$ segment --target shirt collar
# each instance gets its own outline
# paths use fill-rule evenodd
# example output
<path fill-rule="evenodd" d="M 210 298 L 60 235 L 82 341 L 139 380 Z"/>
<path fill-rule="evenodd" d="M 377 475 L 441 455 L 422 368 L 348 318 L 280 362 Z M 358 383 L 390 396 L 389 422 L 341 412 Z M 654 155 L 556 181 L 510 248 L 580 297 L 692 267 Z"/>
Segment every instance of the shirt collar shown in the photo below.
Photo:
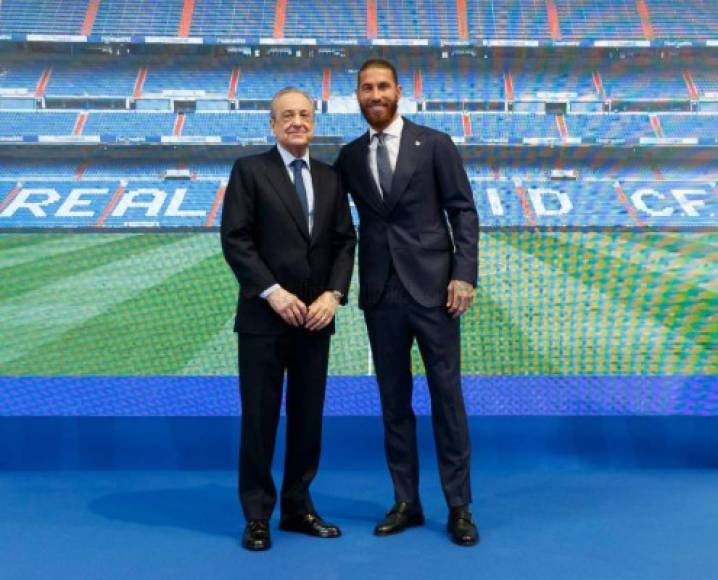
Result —
<path fill-rule="evenodd" d="M 395 119 L 382 131 L 385 134 L 390 136 L 399 138 L 401 135 L 403 129 L 404 123 L 403 119 L 401 115 L 397 115 Z M 370 143 L 374 135 L 378 133 L 377 131 L 370 126 L 369 129 L 369 135 Z"/>
<path fill-rule="evenodd" d="M 277 148 L 279 152 L 286 167 L 289 167 L 291 170 L 290 164 L 297 158 L 291 153 L 278 143 L 277 144 Z M 306 164 L 307 170 L 308 168 L 311 172 L 310 165 L 309 149 L 307 148 L 306 152 L 301 158 Z"/>

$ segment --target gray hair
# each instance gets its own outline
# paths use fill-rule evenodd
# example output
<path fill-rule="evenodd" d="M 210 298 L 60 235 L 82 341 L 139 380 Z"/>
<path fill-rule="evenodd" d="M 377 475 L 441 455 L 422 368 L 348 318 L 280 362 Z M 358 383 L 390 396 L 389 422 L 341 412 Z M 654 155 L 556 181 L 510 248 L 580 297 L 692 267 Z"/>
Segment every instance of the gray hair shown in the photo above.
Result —
<path fill-rule="evenodd" d="M 312 113 L 314 113 L 315 102 L 312 96 L 303 90 L 293 86 L 289 86 L 282 89 L 277 92 L 272 98 L 270 105 L 270 116 L 273 120 L 275 118 L 276 110 L 276 103 L 279 98 L 286 94 L 295 93 L 299 94 L 305 97 L 312 105 Z"/>

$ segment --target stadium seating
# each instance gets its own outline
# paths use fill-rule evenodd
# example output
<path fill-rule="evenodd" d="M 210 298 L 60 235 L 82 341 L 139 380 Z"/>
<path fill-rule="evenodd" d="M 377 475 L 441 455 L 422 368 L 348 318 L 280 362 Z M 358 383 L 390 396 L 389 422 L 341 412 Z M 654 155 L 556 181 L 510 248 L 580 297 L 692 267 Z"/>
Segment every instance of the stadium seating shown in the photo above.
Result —
<path fill-rule="evenodd" d="M 226 97 L 233 68 L 229 64 L 212 61 L 204 58 L 202 61 L 178 62 L 151 64 L 147 65 L 147 76 L 143 88 L 143 94 L 170 93 L 176 91 L 192 91 L 196 94 L 201 91 L 208 95 L 217 95 L 221 97 Z M 136 76 L 136 67 L 134 72 Z"/>
<path fill-rule="evenodd" d="M 0 33 L 24 33 L 79 34 L 85 15 L 87 7 L 87 1 L 83 0 L 22 0 L 3 0 L 0 4 Z"/>
<path fill-rule="evenodd" d="M 195 0 L 195 4 L 190 32 L 191 36 L 203 36 L 237 38 L 248 37 L 272 37 L 276 2 L 272 0 L 244 0 L 238 1 L 216 0 Z"/>
<path fill-rule="evenodd" d="M 132 95 L 138 67 L 129 62 L 112 60 L 82 59 L 72 58 L 51 63 L 51 72 L 45 93 L 48 96 L 63 96 L 124 97 Z M 33 83 L 38 83 L 36 78 Z"/>
<path fill-rule="evenodd" d="M 166 170 L 178 168 L 179 164 L 174 160 L 138 159 L 130 157 L 111 160 L 93 160 L 87 163 L 82 174 L 82 180 L 114 178 L 134 179 L 143 178 L 160 179 Z M 209 174 L 209 170 L 204 168 L 203 173 Z M 219 177 L 226 176 L 220 173 Z"/>
<path fill-rule="evenodd" d="M 177 34 L 182 10 L 182 1 L 134 0 L 113 0 L 100 2 L 93 28 L 91 33 L 109 35 L 124 34 L 145 35 L 168 35 L 173 36 Z"/>
<path fill-rule="evenodd" d="M 718 8 L 714 0 L 690 0 L 690 2 L 677 2 L 673 0 L 646 0 L 650 10 L 651 22 L 656 35 L 663 38 L 674 38 L 693 39 L 716 38 L 718 34 Z"/>
<path fill-rule="evenodd" d="M 560 138 L 560 134 L 556 125 L 555 117 L 549 115 L 494 113 L 486 114 L 472 113 L 470 116 L 472 135 L 488 140 L 508 140 L 512 138 L 520 139 L 527 137 L 543 137 Z"/>
<path fill-rule="evenodd" d="M 183 122 L 177 125 L 178 115 L 168 112 L 122 111 L 89 111 L 81 134 L 87 136 L 111 136 L 123 138 L 140 138 L 156 136 L 172 136 L 178 130 L 182 136 L 214 137 L 238 137 L 248 139 L 271 139 L 268 113 L 264 111 L 200 112 L 184 114 Z M 579 114 L 563 116 L 567 131 L 567 137 L 603 141 L 625 140 L 637 143 L 640 139 L 660 137 L 708 139 L 714 142 L 718 137 L 718 114 L 660 114 L 656 120 L 661 133 L 657 134 L 647 114 L 630 113 L 608 114 Z M 419 112 L 406 115 L 417 122 L 447 133 L 456 138 L 472 137 L 476 143 L 493 143 L 548 138 L 559 140 L 561 136 L 556 116 L 547 114 L 525 113 L 470 113 L 467 126 L 461 113 L 439 112 Z M 0 111 L 0 136 L 7 137 L 47 135 L 62 136 L 72 135 L 78 116 L 78 112 L 34 111 Z M 365 122 L 358 113 L 320 114 L 316 115 L 315 136 L 334 137 L 346 142 L 366 131 Z"/>
<path fill-rule="evenodd" d="M 545 0 L 510 0 L 499 3 L 481 0 L 468 0 L 467 5 L 467 16 L 470 35 L 472 39 L 505 39 L 509 40 L 522 39 L 551 39 Z"/>
<path fill-rule="evenodd" d="M 118 180 L 83 180 L 81 184 L 75 181 L 45 179 L 41 181 L 25 180 L 21 188 L 27 191 L 24 202 L 41 204 L 39 210 L 46 215 L 39 215 L 24 207 L 17 208 L 9 215 L 0 217 L 0 227 L 11 225 L 15 227 L 84 227 L 101 225 L 108 228 L 161 225 L 165 227 L 214 225 L 206 222 L 220 186 L 217 182 L 205 181 L 189 181 L 175 182 L 141 179 L 122 183 Z M 79 188 L 83 191 L 83 201 L 89 202 L 82 206 L 81 212 L 88 215 L 67 214 L 57 211 L 62 202 L 67 199 L 71 191 Z M 126 203 L 118 203 L 107 216 L 98 223 L 104 209 L 108 207 L 113 196 L 119 190 L 123 195 Z M 4 196 L 8 184 L 0 182 L 0 190 Z M 48 191 L 56 192 L 57 196 L 54 202 Z"/>
<path fill-rule="evenodd" d="M 687 115 L 665 115 L 660 117 L 661 126 L 666 137 L 698 137 L 714 139 L 718 138 L 718 116 L 715 115 L 689 114 Z"/>
<path fill-rule="evenodd" d="M 315 135 L 337 137 L 341 137 L 346 141 L 350 140 L 366 131 L 366 125 L 358 114 L 334 114 L 330 115 L 316 115 Z"/>
<path fill-rule="evenodd" d="M 16 112 L 0 112 L 0 136 L 9 137 L 23 135 L 71 135 L 78 114 L 70 112 Z"/>
<path fill-rule="evenodd" d="M 205 224 L 211 207 L 217 194 L 218 184 L 206 181 L 175 182 L 149 180 L 131 181 L 127 186 L 127 192 L 131 194 L 135 192 L 135 201 L 147 201 L 155 199 L 157 189 L 165 195 L 164 208 L 168 199 L 178 194 L 178 190 L 186 190 L 186 194 L 182 197 L 181 212 L 171 212 L 185 215 L 167 215 L 166 211 L 153 216 L 143 207 L 129 208 L 123 212 L 121 208 L 116 208 L 107 218 L 104 227 L 126 227 L 129 222 L 135 222 L 139 225 L 143 224 L 152 225 L 153 221 L 166 227 L 187 226 L 200 226 Z M 141 190 L 155 190 L 145 194 Z M 189 216 L 186 212 L 193 212 Z"/>
<path fill-rule="evenodd" d="M 427 100 L 460 101 L 494 101 L 504 99 L 504 83 L 502 70 L 488 66 L 477 66 L 471 62 L 455 64 L 449 64 L 440 67 L 435 65 L 421 67 L 423 82 L 423 97 Z"/>
<path fill-rule="evenodd" d="M 608 97 L 614 99 L 689 99 L 689 93 L 680 69 L 675 67 L 665 67 L 640 65 L 621 62 L 601 69 L 603 83 Z"/>
<path fill-rule="evenodd" d="M 25 159 L 14 159 L 12 160 L 6 160 L 0 163 L 0 179 L 14 181 L 30 178 L 40 178 L 44 177 L 59 178 L 64 178 L 68 179 L 74 177 L 78 164 L 76 161 L 56 159 L 55 160 Z M 115 171 L 117 171 L 117 165 L 115 162 Z M 122 170 L 124 173 L 124 166 Z"/>
<path fill-rule="evenodd" d="M 366 123 L 355 108 L 356 74 L 366 49 L 270 49 L 256 59 L 251 51 L 141 49 L 123 57 L 98 44 L 99 52 L 10 51 L 0 65 L 0 139 L 4 142 L 64 142 L 69 139 L 84 145 L 77 157 L 62 150 L 59 159 L 25 159 L 18 151 L 0 164 L 0 203 L 7 207 L 19 190 L 55 190 L 60 197 L 49 199 L 43 226 L 93 226 L 114 227 L 145 225 L 216 227 L 217 204 L 235 157 L 258 149 L 233 147 L 237 140 L 265 147 L 273 142 L 266 102 L 280 89 L 293 84 L 323 102 L 316 115 L 316 154 L 331 162 L 338 146 L 366 132 Z M 610 59 L 572 49 L 544 53 L 491 51 L 489 45 L 481 50 L 404 50 L 394 56 L 410 119 L 449 134 L 461 145 L 483 226 L 529 225 L 634 226 L 639 223 L 681 225 L 710 224 L 712 206 L 693 221 L 671 188 L 701 189 L 713 200 L 718 167 L 703 144 L 718 143 L 718 114 L 705 112 L 718 95 L 718 75 L 714 56 L 654 54 L 651 59 L 612 52 Z M 710 38 L 718 32 L 718 18 L 708 0 L 691 0 L 680 7 L 665 0 L 646 0 L 640 14 L 635 0 L 508 0 L 501 2 L 438 0 L 349 0 L 341 5 L 314 0 L 194 0 L 109 0 L 101 2 L 90 31 L 94 43 L 99 35 L 164 36 L 187 34 L 220 41 L 225 38 L 312 38 L 354 45 L 372 37 L 391 45 L 393 40 L 469 41 L 605 40 L 688 39 Z M 41 0 L 35 3 L 7 0 L 0 2 L 0 34 L 34 32 L 80 35 L 89 5 L 87 0 Z M 92 188 L 92 215 L 72 220 L 56 210 L 75 187 Z M 642 112 L 579 113 L 573 105 L 591 101 L 589 112 L 619 101 L 641 101 Z M 692 113 L 657 113 L 649 106 L 660 100 L 694 100 Z M 681 162 L 664 162 L 654 144 L 678 144 L 694 146 Z M 114 142 L 193 144 L 192 148 L 158 148 L 145 157 L 131 147 L 111 147 Z M 38 226 L 37 216 L 25 207 L 0 222 L 0 227 Z M 577 168 L 577 180 L 551 180 L 552 168 Z M 206 97 L 217 110 L 193 112 L 187 100 Z M 107 211 L 116 192 L 134 200 L 121 211 Z M 167 169 L 188 168 L 190 179 L 162 179 Z M 122 110 L 92 108 L 89 99 L 113 98 L 111 105 Z M 550 112 L 528 101 L 562 101 Z M 111 150 L 85 155 L 99 139 Z M 631 199 L 637 214 L 628 210 L 625 199 Z M 163 209 L 157 213 L 149 207 L 152 200 Z M 196 144 L 222 143 L 221 147 L 200 147 Z M 466 102 L 464 113 L 453 102 Z M 614 149 L 624 142 L 634 148 Z M 154 112 L 142 107 L 165 106 Z M 36 106 L 42 110 L 12 109 Z"/>
<path fill-rule="evenodd" d="M 286 17 L 283 32 L 283 36 L 287 38 L 348 39 L 366 38 L 367 5 L 366 0 L 343 0 L 341 7 L 341 17 L 337 17 L 338 5 L 322 0 L 288 0 L 286 10 Z M 398 6 L 402 2 L 392 2 Z"/>
<path fill-rule="evenodd" d="M 510 41 L 533 40 L 645 40 L 649 35 L 661 39 L 698 39 L 715 38 L 718 33 L 718 11 L 713 0 L 692 0 L 678 3 L 673 0 L 645 0 L 646 13 L 643 21 L 635 0 L 553 0 L 554 12 L 545 0 L 465 1 L 465 14 L 459 12 L 459 4 L 453 0 L 377 0 L 370 14 L 366 0 L 348 0 L 340 5 L 317 0 L 287 0 L 279 15 L 275 0 L 195 0 L 187 21 L 189 36 L 215 38 L 313 38 L 321 40 L 345 39 L 350 43 L 370 37 L 381 39 L 421 39 L 447 41 L 461 40 L 466 32 L 469 39 L 480 42 L 486 39 Z M 183 16 L 184 2 L 180 0 L 110 0 L 100 2 L 90 33 L 101 35 L 132 35 L 175 36 L 179 34 Z M 88 0 L 4 0 L 0 5 L 0 33 L 80 34 L 88 11 Z"/>
<path fill-rule="evenodd" d="M 537 99 L 548 94 L 562 94 L 568 96 L 572 99 L 596 99 L 598 95 L 594 86 L 591 71 L 579 62 L 539 63 L 530 61 L 521 63 L 511 69 L 513 83 L 514 99 Z"/>
<path fill-rule="evenodd" d="M 699 95 L 702 98 L 709 96 L 713 98 L 718 97 L 718 68 L 715 63 L 708 62 L 708 63 L 691 67 L 689 69 Z"/>
<path fill-rule="evenodd" d="M 172 135 L 175 121 L 175 115 L 170 113 L 130 112 L 90 112 L 85 124 L 83 134 L 88 135 L 103 135 L 107 134 L 129 138 L 136 137 L 168 135 Z"/>
<path fill-rule="evenodd" d="M 104 180 L 161 180 L 166 170 L 183 167 L 189 169 L 196 179 L 218 183 L 228 178 L 235 157 L 226 157 L 209 154 L 201 159 L 193 157 L 184 162 L 178 162 L 176 158 L 160 159 L 145 159 L 125 155 L 119 156 L 91 158 L 84 161 L 61 159 L 30 160 L 26 159 L 7 159 L 0 164 L 0 181 L 32 181 L 47 177 L 59 180 L 83 181 Z M 561 164 L 578 170 L 579 181 L 594 180 L 613 182 L 617 179 L 631 181 L 641 180 L 650 181 L 660 180 L 711 181 L 718 177 L 718 163 L 712 158 L 702 159 L 698 156 L 649 164 L 640 160 L 623 159 L 619 156 L 595 149 L 586 155 L 575 154 L 567 157 Z M 465 167 L 470 178 L 474 181 L 489 181 L 513 179 L 548 181 L 550 173 L 556 162 L 555 158 L 549 157 L 543 160 L 536 157 L 536 153 L 524 154 L 514 152 L 509 155 L 467 160 Z M 325 162 L 333 162 L 334 156 L 324 157 Z"/>
<path fill-rule="evenodd" d="M 5 61 L 0 64 L 0 90 L 8 89 L 12 92 L 18 90 L 33 94 L 43 72 L 47 66 L 47 61 L 44 59 L 24 59 L 21 61 Z"/>
<path fill-rule="evenodd" d="M 464 136 L 464 132 L 462 115 L 451 113 L 419 113 L 406 116 L 418 123 L 428 126 L 446 133 L 452 136 L 459 137 Z"/>
<path fill-rule="evenodd" d="M 567 40 L 598 39 L 645 39 L 635 0 L 602 0 L 598 3 L 594 0 L 555 0 L 562 39 Z"/>
<path fill-rule="evenodd" d="M 647 180 L 656 180 L 655 169 L 649 166 L 644 162 L 640 163 L 634 162 L 623 164 L 613 162 L 611 169 L 613 177 L 618 180 L 633 181 L 640 179 Z"/>
<path fill-rule="evenodd" d="M 262 137 L 270 135 L 269 118 L 266 112 L 245 112 L 241 113 L 198 113 L 186 115 L 182 134 L 186 136 L 226 136 L 237 135 L 243 137 Z"/>
<path fill-rule="evenodd" d="M 453 40 L 458 39 L 458 33 L 456 11 L 456 2 L 452 0 L 377 0 L 377 29 L 379 38 L 389 38 L 410 39 L 414 38 L 429 39 L 442 39 Z"/>
<path fill-rule="evenodd" d="M 306 60 L 289 61 L 281 65 L 272 66 L 272 74 L 267 74 L 267 68 L 254 66 L 250 67 L 241 67 L 241 70 L 237 87 L 237 97 L 241 99 L 270 99 L 274 93 L 290 84 L 305 91 L 315 98 L 320 98 L 322 93 L 322 70 L 314 65 L 307 64 Z"/>
<path fill-rule="evenodd" d="M 555 182 L 546 180 L 545 176 L 514 175 L 509 179 L 474 179 L 481 170 L 468 165 L 473 190 L 482 228 L 530 225 L 551 226 L 612 226 L 629 227 L 637 224 L 683 226 L 715 225 L 714 211 L 718 206 L 712 183 L 685 178 L 672 180 L 633 173 L 630 165 L 617 172 L 628 175 L 617 182 L 603 174 L 602 179 Z M 221 210 L 221 194 L 233 160 L 226 158 L 222 178 L 172 181 L 144 175 L 131 176 L 124 173 L 119 163 L 114 167 L 123 177 L 107 178 L 86 177 L 79 181 L 66 177 L 41 177 L 36 175 L 14 181 L 0 177 L 0 200 L 11 191 L 22 198 L 16 205 L 6 205 L 0 213 L 0 227 L 103 227 L 107 228 L 160 227 L 171 228 L 179 226 L 216 227 Z M 70 211 L 59 211 L 74 190 L 79 204 Z"/>
<path fill-rule="evenodd" d="M 143 96 L 188 92 L 227 98 L 233 69 L 239 69 L 236 98 L 266 100 L 288 84 L 298 86 L 318 99 L 322 97 L 325 70 L 329 71 L 329 96 L 354 96 L 358 63 L 325 63 L 296 58 L 224 60 L 192 57 L 176 58 L 162 62 L 135 57 L 124 59 L 105 57 L 59 58 L 33 58 L 22 61 L 15 59 L 0 65 L 0 89 L 25 89 L 28 94 L 33 94 L 45 69 L 51 68 L 45 94 L 49 96 L 132 96 L 140 67 L 147 67 Z M 718 74 L 712 62 L 663 64 L 659 62 L 622 61 L 607 65 L 587 65 L 575 59 L 565 62 L 525 59 L 496 64 L 463 60 L 441 62 L 437 60 L 397 58 L 397 71 L 406 97 L 420 100 L 461 101 L 497 101 L 506 99 L 505 76 L 511 74 L 514 100 L 549 100 L 560 94 L 564 100 L 596 100 L 599 96 L 593 77 L 595 71 L 600 72 L 605 98 L 617 100 L 688 99 L 691 95 L 683 73 L 690 72 L 699 97 L 718 97 Z"/>
<path fill-rule="evenodd" d="M 167 169 L 187 168 L 198 177 L 216 182 L 227 178 L 234 158 L 223 158 L 199 159 L 193 158 L 181 163 L 174 159 L 144 159 L 125 155 L 108 158 L 93 158 L 85 160 L 49 159 L 42 160 L 28 159 L 9 159 L 0 164 L 0 179 L 13 181 L 18 180 L 34 180 L 45 177 L 74 180 L 79 179 L 85 181 L 89 180 L 150 179 L 161 179 Z"/>
<path fill-rule="evenodd" d="M 648 116 L 643 114 L 604 114 L 602 115 L 569 115 L 565 117 L 568 132 L 572 136 L 599 139 L 639 139 L 643 137 L 656 137 L 651 125 Z"/>
<path fill-rule="evenodd" d="M 718 163 L 711 160 L 704 160 L 700 159 L 700 153 L 696 157 L 688 162 L 674 163 L 665 163 L 660 166 L 660 173 L 666 179 L 676 179 L 700 181 L 711 181 L 715 182 L 718 178 Z"/>
<path fill-rule="evenodd" d="M 335 96 L 354 97 L 357 80 L 357 75 L 360 63 L 351 63 L 347 65 L 339 64 L 333 64 L 327 67 L 331 72 L 331 77 L 330 96 Z M 415 90 L 415 77 L 416 73 L 424 68 L 420 62 L 409 61 L 405 58 L 400 57 L 396 59 L 395 66 L 397 70 L 398 80 L 403 89 L 403 94 L 410 98 L 416 97 Z M 426 97 L 426 89 L 433 86 L 433 82 L 425 83 L 424 84 L 424 97 Z M 321 83 L 323 71 L 319 68 L 316 73 L 318 79 Z M 293 79 L 293 74 L 288 75 Z"/>

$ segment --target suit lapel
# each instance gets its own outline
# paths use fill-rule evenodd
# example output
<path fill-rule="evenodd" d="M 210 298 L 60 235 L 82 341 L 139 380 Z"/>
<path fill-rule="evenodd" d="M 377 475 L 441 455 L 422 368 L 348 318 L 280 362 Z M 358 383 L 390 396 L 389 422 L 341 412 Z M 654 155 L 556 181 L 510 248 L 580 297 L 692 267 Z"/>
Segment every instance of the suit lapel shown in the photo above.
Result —
<path fill-rule="evenodd" d="M 267 153 L 268 164 L 266 168 L 266 175 L 279 197 L 294 220 L 299 228 L 303 236 L 308 240 L 310 239 L 307 223 L 294 186 L 289 177 L 278 149 L 275 147 Z M 313 184 L 316 183 L 313 177 Z"/>
<path fill-rule="evenodd" d="M 394 207 L 406 188 L 416 168 L 416 157 L 415 153 L 422 142 L 416 138 L 420 133 L 419 128 L 404 117 L 404 126 L 402 132 L 398 157 L 392 181 L 392 185 L 390 195 L 384 201 L 388 212 L 391 212 Z"/>
<path fill-rule="evenodd" d="M 311 174 L 314 198 L 313 222 L 311 236 L 311 244 L 315 242 L 322 226 L 326 215 L 326 208 L 325 206 L 329 199 L 329 195 L 325 195 L 324 187 L 325 182 L 321 179 L 319 163 L 310 157 L 311 169 Z"/>

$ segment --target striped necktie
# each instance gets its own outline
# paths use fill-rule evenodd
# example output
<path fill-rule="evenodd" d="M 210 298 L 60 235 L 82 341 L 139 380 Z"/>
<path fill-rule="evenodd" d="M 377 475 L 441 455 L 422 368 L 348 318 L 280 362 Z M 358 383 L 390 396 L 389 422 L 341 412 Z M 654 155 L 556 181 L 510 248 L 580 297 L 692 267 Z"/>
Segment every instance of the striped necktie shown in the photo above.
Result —
<path fill-rule="evenodd" d="M 377 169 L 382 197 L 385 199 L 391 192 L 391 188 L 393 176 L 393 172 L 390 161 L 388 150 L 385 143 L 385 133 L 376 133 L 375 136 L 377 139 L 376 157 L 377 163 Z"/>
<path fill-rule="evenodd" d="M 302 174 L 302 170 L 305 165 L 305 161 L 302 159 L 296 159 L 289 164 L 293 170 L 294 183 L 295 189 L 308 226 L 309 224 L 309 214 L 307 194 Z"/>

